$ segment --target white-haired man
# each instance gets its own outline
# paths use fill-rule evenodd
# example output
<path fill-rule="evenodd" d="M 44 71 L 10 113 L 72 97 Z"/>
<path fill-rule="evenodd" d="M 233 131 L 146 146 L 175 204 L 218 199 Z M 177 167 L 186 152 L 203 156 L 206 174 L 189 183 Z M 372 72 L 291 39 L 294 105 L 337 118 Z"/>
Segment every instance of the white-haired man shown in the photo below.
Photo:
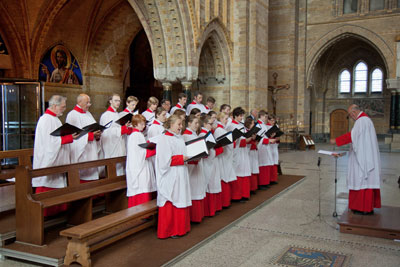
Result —
<path fill-rule="evenodd" d="M 348 114 L 355 122 L 353 129 L 349 132 L 335 139 L 330 140 L 331 144 L 335 144 L 341 146 L 350 143 L 349 160 L 347 180 L 347 184 L 349 191 L 349 207 L 354 213 L 366 215 L 373 214 L 373 208 L 381 208 L 380 187 L 380 175 L 381 171 L 380 162 L 380 155 L 376 132 L 372 120 L 354 104 L 349 106 L 348 110 Z"/>
<path fill-rule="evenodd" d="M 77 163 L 89 161 L 98 160 L 101 149 L 100 140 L 101 135 L 101 131 L 94 132 L 90 132 L 86 135 L 78 139 L 73 143 L 71 145 L 71 163 Z M 92 115 L 89 111 L 91 104 L 89 95 L 84 94 L 80 94 L 77 98 L 77 105 L 67 114 L 66 122 L 77 127 L 81 129 L 86 126 L 87 126 L 96 122 Z M 90 169 L 80 170 L 80 176 L 81 182 L 95 180 L 99 179 L 99 173 L 98 168 L 88 168 Z"/>
<path fill-rule="evenodd" d="M 33 165 L 33 169 L 44 168 L 53 166 L 70 164 L 70 150 L 67 144 L 72 143 L 78 134 L 67 135 L 62 137 L 49 135 L 55 130 L 61 126 L 62 124 L 58 117 L 61 117 L 66 108 L 66 98 L 59 95 L 53 95 L 49 100 L 49 107 L 46 111 L 40 118 L 37 124 L 35 134 Z M 36 188 L 36 193 L 40 193 L 60 188 L 66 187 L 67 183 L 65 174 L 53 174 L 32 179 L 32 186 Z M 59 212 L 66 210 L 66 205 L 60 205 L 44 210 L 44 216 L 54 215 Z"/>

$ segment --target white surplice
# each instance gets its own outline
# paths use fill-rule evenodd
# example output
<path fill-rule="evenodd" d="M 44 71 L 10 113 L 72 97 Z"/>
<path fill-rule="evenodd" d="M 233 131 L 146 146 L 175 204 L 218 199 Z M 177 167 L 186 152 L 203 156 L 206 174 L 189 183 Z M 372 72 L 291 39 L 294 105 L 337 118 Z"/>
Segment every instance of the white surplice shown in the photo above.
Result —
<path fill-rule="evenodd" d="M 172 107 L 169 113 L 171 115 L 173 115 L 175 111 L 175 110 L 179 109 L 184 111 L 185 112 L 186 112 L 185 108 L 181 105 L 178 103 L 173 107 Z"/>
<path fill-rule="evenodd" d="M 199 109 L 201 112 L 202 113 L 208 113 L 208 112 L 204 105 L 200 103 L 197 103 L 193 101 L 194 102 L 192 102 L 187 106 L 186 113 L 187 116 L 190 115 L 191 110 L 195 108 Z"/>
<path fill-rule="evenodd" d="M 352 142 L 350 146 L 348 172 L 347 181 L 347 185 L 350 190 L 371 189 L 379 189 L 380 187 L 381 168 L 380 159 L 380 155 L 376 132 L 372 120 L 366 116 L 361 116 L 361 111 L 351 131 L 351 138 Z"/>
<path fill-rule="evenodd" d="M 71 153 L 70 155 L 71 163 L 78 163 L 96 160 L 98 161 L 101 150 L 101 141 L 95 141 L 97 140 L 89 141 L 88 139 L 88 135 L 86 135 L 76 140 L 70 145 Z M 77 105 L 74 109 L 69 112 L 66 118 L 66 122 L 77 127 L 81 129 L 86 126 L 92 124 L 96 122 L 91 113 L 89 112 L 80 113 L 81 108 Z M 99 172 L 98 168 L 89 168 L 80 171 L 80 180 L 95 180 L 99 179 Z"/>
<path fill-rule="evenodd" d="M 274 163 L 272 153 L 272 149 L 271 144 L 263 144 L 263 141 L 269 138 L 264 134 L 257 147 L 258 151 L 258 157 L 259 165 L 260 167 L 265 166 L 269 166 L 274 165 Z M 271 126 L 265 124 L 261 121 L 258 121 L 261 128 L 260 132 L 262 133 L 268 130 Z"/>
<path fill-rule="evenodd" d="M 43 168 L 61 165 L 66 165 L 70 164 L 70 152 L 68 144 L 62 146 L 62 141 L 61 137 L 49 135 L 51 133 L 62 125 L 61 121 L 55 116 L 46 113 L 41 116 L 36 126 L 35 137 L 33 161 L 33 169 Z M 37 187 L 62 188 L 67 186 L 66 174 L 55 174 L 34 178 L 32 180 L 32 186 Z"/>
<path fill-rule="evenodd" d="M 150 158 L 146 158 L 146 149 L 138 146 L 140 144 L 147 143 L 144 136 L 141 132 L 135 131 L 128 137 L 127 148 L 126 178 L 127 182 L 127 197 L 132 196 L 144 193 L 147 193 L 156 191 L 156 183 L 154 169 L 152 164 Z"/>
<path fill-rule="evenodd" d="M 233 144 L 230 144 L 223 147 L 224 151 L 221 155 L 217 157 L 219 164 L 220 168 L 221 180 L 222 180 L 227 183 L 233 181 L 237 180 L 237 178 L 233 165 Z M 214 133 L 214 135 L 215 139 L 216 139 L 223 135 L 227 133 L 223 126 L 220 122 L 217 122 L 217 127 Z"/>
<path fill-rule="evenodd" d="M 100 124 L 105 126 L 108 122 L 112 121 L 111 126 L 107 129 L 104 130 L 101 136 L 101 141 L 103 153 L 105 159 L 117 157 L 126 156 L 126 145 L 123 137 L 125 136 L 121 134 L 121 125 L 115 122 L 121 117 L 112 107 L 109 107 L 107 111 L 102 114 L 100 118 Z M 122 163 L 118 163 L 116 166 L 117 175 L 120 176 L 125 174 L 125 165 Z"/>
<path fill-rule="evenodd" d="M 207 185 L 206 180 L 204 176 L 203 169 L 203 165 L 202 160 L 198 160 L 198 164 L 194 164 L 188 163 L 187 166 L 189 173 L 189 179 L 190 183 L 191 193 L 192 200 L 201 200 L 205 198 L 206 194 L 206 189 Z M 184 132 L 182 136 L 185 142 L 187 142 L 198 138 L 199 137 L 196 133 L 191 130 L 187 128 Z"/>

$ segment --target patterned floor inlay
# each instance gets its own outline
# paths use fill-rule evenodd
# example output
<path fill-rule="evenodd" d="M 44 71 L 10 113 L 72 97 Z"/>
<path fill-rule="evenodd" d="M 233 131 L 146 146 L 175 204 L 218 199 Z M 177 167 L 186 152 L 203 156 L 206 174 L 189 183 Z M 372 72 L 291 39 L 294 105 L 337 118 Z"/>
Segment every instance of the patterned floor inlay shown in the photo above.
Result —
<path fill-rule="evenodd" d="M 317 266 L 320 267 L 342 267 L 346 266 L 349 260 L 350 256 L 338 253 L 329 252 L 321 250 L 291 246 L 282 253 L 274 263 L 283 266 L 290 266 L 313 267 Z"/>

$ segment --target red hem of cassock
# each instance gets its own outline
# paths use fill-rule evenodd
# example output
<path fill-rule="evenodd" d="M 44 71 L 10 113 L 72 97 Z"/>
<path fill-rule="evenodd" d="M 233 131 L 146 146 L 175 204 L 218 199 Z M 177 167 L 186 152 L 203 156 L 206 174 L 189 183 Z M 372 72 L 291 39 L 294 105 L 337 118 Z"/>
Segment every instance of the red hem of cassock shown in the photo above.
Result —
<path fill-rule="evenodd" d="M 259 177 L 258 184 L 261 185 L 269 185 L 270 183 L 270 174 L 269 167 L 271 166 L 260 166 L 259 169 Z"/>
<path fill-rule="evenodd" d="M 245 177 L 237 177 L 239 184 L 241 188 L 241 197 L 244 198 L 250 198 L 250 177 L 252 176 L 247 176 Z"/>
<path fill-rule="evenodd" d="M 231 204 L 231 189 L 229 183 L 227 183 L 223 181 L 221 181 L 221 196 L 222 206 L 225 207 L 229 207 Z"/>
<path fill-rule="evenodd" d="M 173 236 L 182 236 L 186 234 L 186 233 L 190 231 L 190 214 L 189 207 L 183 208 L 178 208 L 174 206 L 171 202 L 167 201 L 163 207 L 159 207 L 158 212 L 158 221 L 157 238 L 167 238 Z"/>
<path fill-rule="evenodd" d="M 235 181 L 228 182 L 231 188 L 231 199 L 236 200 L 240 200 L 242 197 L 242 191 L 241 182 L 238 177 Z"/>
<path fill-rule="evenodd" d="M 193 222 L 201 222 L 204 217 L 204 199 L 200 200 L 192 200 L 192 207 L 191 205 L 189 209 L 190 211 L 190 221 Z"/>
<path fill-rule="evenodd" d="M 252 174 L 250 178 L 250 190 L 252 191 L 256 191 L 258 188 L 258 174 Z"/>
<path fill-rule="evenodd" d="M 128 206 L 129 208 L 132 207 L 148 202 L 153 199 L 153 192 L 150 192 L 146 193 L 139 194 L 132 196 L 128 197 Z"/>
<path fill-rule="evenodd" d="M 64 204 L 62 204 L 47 208 L 45 208 L 43 212 L 44 216 L 52 216 L 65 211 L 68 209 L 68 204 L 66 203 Z M 56 188 L 52 188 L 41 186 L 43 187 L 36 187 L 36 189 L 35 193 L 37 194 L 46 192 L 58 189 Z"/>
<path fill-rule="evenodd" d="M 216 211 L 221 211 L 223 207 L 222 202 L 222 192 L 218 193 L 216 195 Z"/>
<path fill-rule="evenodd" d="M 373 211 L 374 208 L 381 208 L 381 204 L 380 189 L 363 189 L 359 190 L 349 190 L 349 209 L 364 212 L 369 212 Z"/>
<path fill-rule="evenodd" d="M 217 193 L 206 193 L 206 196 L 204 200 L 204 216 L 210 217 L 214 216 L 217 209 Z"/>
<path fill-rule="evenodd" d="M 271 174 L 270 172 L 271 182 L 277 182 L 278 180 L 278 166 L 276 165 L 272 165 L 274 166 L 269 166 L 271 167 L 270 170 Z"/>

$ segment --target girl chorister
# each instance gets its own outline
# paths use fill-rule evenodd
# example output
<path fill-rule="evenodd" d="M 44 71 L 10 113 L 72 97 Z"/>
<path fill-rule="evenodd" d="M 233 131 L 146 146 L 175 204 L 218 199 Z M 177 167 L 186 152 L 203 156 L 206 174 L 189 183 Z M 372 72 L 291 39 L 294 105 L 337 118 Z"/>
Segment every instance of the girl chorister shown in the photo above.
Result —
<path fill-rule="evenodd" d="M 188 162 L 189 177 L 190 183 L 192 203 L 190 210 L 191 222 L 201 222 L 204 216 L 204 199 L 206 195 L 206 183 L 203 171 L 203 165 L 201 160 L 194 160 Z M 186 120 L 186 128 L 182 135 L 185 142 L 198 138 L 197 132 L 199 128 L 199 119 L 194 115 L 189 115 Z"/>
<path fill-rule="evenodd" d="M 231 202 L 231 189 L 229 183 L 236 180 L 236 175 L 234 171 L 233 164 L 233 143 L 223 147 L 224 151 L 221 155 L 217 157 L 220 170 L 221 178 L 221 190 L 222 206 L 226 208 L 230 206 Z M 227 133 L 225 126 L 228 122 L 228 114 L 222 112 L 218 114 L 217 119 L 218 119 L 216 128 L 214 134 L 215 139 L 216 139 L 223 135 Z"/>
<path fill-rule="evenodd" d="M 206 196 L 204 202 L 204 216 L 214 216 L 216 211 L 222 210 L 221 193 L 221 180 L 220 169 L 217 158 L 223 151 L 223 146 L 215 149 L 213 148 L 209 150 L 209 156 L 203 159 L 203 168 L 204 176 L 206 180 Z M 202 128 L 199 136 L 204 136 L 213 131 L 212 126 L 214 121 L 210 115 L 203 115 L 201 119 Z"/>
<path fill-rule="evenodd" d="M 157 234 L 158 238 L 178 237 L 184 235 L 190 231 L 190 213 L 189 208 L 191 205 L 191 194 L 189 180 L 189 173 L 184 161 L 188 159 L 186 156 L 186 146 L 180 134 L 182 127 L 182 121 L 179 116 L 173 115 L 168 118 L 165 124 L 166 132 L 160 136 L 157 143 L 156 150 L 156 164 L 157 196 L 157 204 L 159 208 L 158 219 L 158 227 Z"/>
<path fill-rule="evenodd" d="M 258 158 L 257 143 L 258 143 L 255 139 L 255 134 L 248 145 L 249 153 L 249 157 L 251 168 L 250 189 L 251 192 L 255 193 L 255 192 L 258 188 L 258 181 L 259 167 Z M 246 118 L 246 119 L 244 124 L 247 130 L 250 130 L 255 124 L 253 118 L 250 117 Z"/>
<path fill-rule="evenodd" d="M 147 143 L 142 132 L 144 130 L 146 123 L 146 118 L 141 115 L 134 115 L 132 118 L 132 124 L 133 130 L 127 141 L 127 155 L 126 172 L 127 186 L 128 206 L 131 207 L 150 201 L 152 198 L 152 192 L 156 192 L 156 185 L 154 169 L 149 158 L 154 156 L 155 150 L 149 150 L 139 147 L 139 144 Z"/>
<path fill-rule="evenodd" d="M 158 107 L 155 112 L 155 118 L 153 122 L 147 131 L 147 138 L 150 139 L 155 138 L 153 137 L 159 136 L 165 131 L 165 127 L 164 129 L 163 125 L 166 120 L 166 116 L 167 112 L 164 108 L 160 107 Z"/>

